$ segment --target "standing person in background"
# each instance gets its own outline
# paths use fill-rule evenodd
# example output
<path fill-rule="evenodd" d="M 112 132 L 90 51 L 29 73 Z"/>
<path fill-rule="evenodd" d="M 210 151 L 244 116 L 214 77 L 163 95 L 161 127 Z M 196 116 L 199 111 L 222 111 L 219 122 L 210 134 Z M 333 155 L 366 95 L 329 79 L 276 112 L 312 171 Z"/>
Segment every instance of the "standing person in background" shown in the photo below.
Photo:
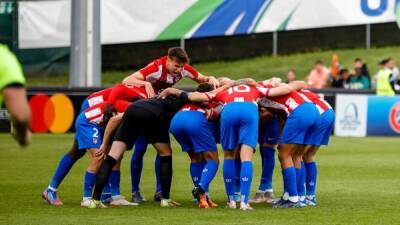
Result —
<path fill-rule="evenodd" d="M 392 70 L 389 68 L 389 64 L 390 58 L 381 61 L 379 64 L 381 68 L 376 75 L 376 94 L 379 96 L 393 96 L 396 94 L 394 90 L 395 78 L 394 78 Z"/>
<path fill-rule="evenodd" d="M 354 59 L 354 68 L 356 69 L 360 69 L 361 71 L 361 76 L 366 77 L 369 83 L 371 84 L 371 80 L 369 71 L 367 66 L 365 62 L 360 58 L 358 57 Z M 370 88 L 370 87 L 371 86 L 367 87 Z"/>
<path fill-rule="evenodd" d="M 25 80 L 20 64 L 14 54 L 9 50 L 7 46 L 0 44 L 0 109 L 4 97 L 5 105 L 10 115 L 11 127 L 11 134 L 20 146 L 27 146 L 31 141 L 31 132 L 29 128 L 31 121 L 31 111 L 26 97 Z"/>
<path fill-rule="evenodd" d="M 393 57 L 389 57 L 388 66 L 391 71 L 392 69 L 392 75 L 395 83 L 394 84 L 394 90 L 400 90 L 400 84 L 399 86 L 400 76 L 400 72 L 398 67 L 397 67 L 395 59 Z"/>
<path fill-rule="evenodd" d="M 327 87 L 329 74 L 329 71 L 321 60 L 317 60 L 315 63 L 314 68 L 307 77 L 306 80 L 306 82 L 309 86 L 311 88 L 319 89 Z"/>
<path fill-rule="evenodd" d="M 289 69 L 287 73 L 286 79 L 287 77 L 286 83 L 291 83 L 292 81 L 296 81 L 296 71 L 293 69 Z"/>

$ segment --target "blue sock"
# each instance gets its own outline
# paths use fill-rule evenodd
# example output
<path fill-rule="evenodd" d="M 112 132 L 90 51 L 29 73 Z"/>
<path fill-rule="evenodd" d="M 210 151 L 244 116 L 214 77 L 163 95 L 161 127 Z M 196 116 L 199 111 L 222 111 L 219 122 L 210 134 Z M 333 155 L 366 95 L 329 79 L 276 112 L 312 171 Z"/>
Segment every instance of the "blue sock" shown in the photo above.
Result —
<path fill-rule="evenodd" d="M 301 165 L 302 166 L 301 168 L 302 172 L 301 173 L 302 175 L 300 181 L 302 185 L 302 188 L 304 188 L 300 191 L 302 192 L 298 191 L 299 196 L 305 196 L 306 192 L 305 186 L 306 172 L 305 165 L 303 161 Z"/>
<path fill-rule="evenodd" d="M 209 192 L 209 185 L 214 178 L 217 172 L 218 168 L 218 164 L 216 161 L 212 160 L 207 160 L 207 162 L 202 172 L 202 173 L 199 185 L 200 185 L 205 192 Z"/>
<path fill-rule="evenodd" d="M 241 169 L 241 165 L 242 163 L 240 159 L 235 159 L 235 193 L 239 193 L 241 192 L 240 187 L 241 183 L 240 181 Z"/>
<path fill-rule="evenodd" d="M 233 200 L 234 200 L 235 186 L 234 179 L 235 181 L 235 164 L 234 159 L 224 159 L 223 168 L 223 175 L 225 186 L 226 192 L 228 197 L 228 201 Z"/>
<path fill-rule="evenodd" d="M 160 173 L 160 156 L 158 153 L 155 159 L 155 168 L 156 184 L 156 192 L 161 192 L 161 188 Z"/>
<path fill-rule="evenodd" d="M 272 183 L 273 173 L 275 165 L 275 152 L 274 148 L 270 147 L 260 147 L 260 152 L 262 159 L 262 173 L 260 181 L 259 190 L 262 191 L 273 189 Z"/>
<path fill-rule="evenodd" d="M 202 162 L 191 162 L 190 165 L 190 172 L 194 186 L 194 187 L 198 187 L 198 185 L 200 181 L 202 173 L 202 171 L 204 167 L 204 163 Z"/>
<path fill-rule="evenodd" d="M 317 178 L 317 167 L 316 162 L 307 163 L 306 161 L 305 165 L 306 173 L 306 195 L 315 195 L 316 186 Z"/>
<path fill-rule="evenodd" d="M 147 143 L 143 135 L 136 140 L 134 153 L 132 154 L 130 166 L 132 190 L 132 193 L 140 190 L 139 188 L 141 177 L 143 165 L 143 158 L 147 148 Z"/>
<path fill-rule="evenodd" d="M 120 176 L 121 178 L 120 170 L 112 170 L 109 178 L 109 182 L 111 189 L 111 195 L 114 196 L 119 196 L 120 194 Z"/>
<path fill-rule="evenodd" d="M 287 185 L 284 181 L 283 183 L 283 193 L 288 192 L 287 189 Z M 284 178 L 283 173 L 284 169 L 281 169 L 282 178 L 283 176 Z"/>
<path fill-rule="evenodd" d="M 296 197 L 298 196 L 297 191 L 296 175 L 296 171 L 294 167 L 291 167 L 283 169 L 283 172 L 284 184 L 286 187 L 289 197 Z"/>
<path fill-rule="evenodd" d="M 95 173 L 91 173 L 87 171 L 85 172 L 84 181 L 84 190 L 83 197 L 86 198 L 92 197 L 92 194 L 93 190 L 96 180 L 96 175 Z"/>
<path fill-rule="evenodd" d="M 252 179 L 253 177 L 253 162 L 249 161 L 243 161 L 241 167 L 240 181 L 241 181 L 240 185 L 241 191 L 242 200 L 241 201 L 247 204 L 248 202 L 248 197 L 250 193 Z"/>
<path fill-rule="evenodd" d="M 303 174 L 304 170 L 304 164 L 302 161 L 301 166 L 301 168 L 295 168 L 296 172 L 296 178 L 297 188 L 297 192 L 299 196 L 305 196 L 305 174 Z"/>
<path fill-rule="evenodd" d="M 103 201 L 107 200 L 107 199 L 111 198 L 111 186 L 109 182 L 107 182 L 103 189 L 100 200 Z"/>
<path fill-rule="evenodd" d="M 51 181 L 49 186 L 54 189 L 57 189 L 60 184 L 64 178 L 68 173 L 72 167 L 75 162 L 67 155 L 69 154 L 65 154 L 61 159 L 59 163 L 55 173 Z"/>

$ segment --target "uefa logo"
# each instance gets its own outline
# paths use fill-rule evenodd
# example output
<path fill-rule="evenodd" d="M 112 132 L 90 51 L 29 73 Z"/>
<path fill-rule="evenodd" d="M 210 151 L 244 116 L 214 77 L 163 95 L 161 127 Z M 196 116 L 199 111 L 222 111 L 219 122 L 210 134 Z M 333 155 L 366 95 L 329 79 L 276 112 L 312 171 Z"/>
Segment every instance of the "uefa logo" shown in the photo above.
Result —
<path fill-rule="evenodd" d="M 343 116 L 340 120 L 340 124 L 343 130 L 355 130 L 359 127 L 361 123 L 359 119 L 358 111 L 357 107 L 355 103 L 350 103 L 345 107 L 344 111 Z"/>
<path fill-rule="evenodd" d="M 389 122 L 390 126 L 396 133 L 400 133 L 400 103 L 398 102 L 392 107 L 389 113 Z"/>

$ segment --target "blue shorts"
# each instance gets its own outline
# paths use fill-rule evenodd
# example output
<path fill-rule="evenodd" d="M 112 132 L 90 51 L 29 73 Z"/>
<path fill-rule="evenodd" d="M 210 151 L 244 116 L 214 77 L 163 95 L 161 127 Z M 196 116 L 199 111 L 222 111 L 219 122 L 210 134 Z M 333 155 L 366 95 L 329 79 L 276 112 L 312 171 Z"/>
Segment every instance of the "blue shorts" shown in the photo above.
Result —
<path fill-rule="evenodd" d="M 198 111 L 181 111 L 176 113 L 171 122 L 170 127 L 170 131 L 182 147 L 182 151 L 186 152 L 192 150 L 197 153 L 208 151 L 216 151 L 217 149 L 216 143 L 214 137 L 212 133 L 210 124 L 203 113 Z"/>
<path fill-rule="evenodd" d="M 255 150 L 256 148 L 258 137 L 258 124 L 259 120 L 258 107 L 254 103 L 248 102 L 232 102 L 225 105 L 221 115 L 220 124 L 221 122 L 221 142 L 223 150 L 234 150 L 240 144 L 245 144 L 251 147 Z"/>
<path fill-rule="evenodd" d="M 102 143 L 102 127 L 96 125 L 88 122 L 86 118 L 83 113 L 80 113 L 75 122 L 75 127 L 76 131 L 75 136 L 75 140 L 77 141 L 79 150 L 84 150 L 92 148 L 96 148 L 96 149 L 100 148 L 100 147 Z"/>
<path fill-rule="evenodd" d="M 279 119 L 277 116 L 273 116 L 270 120 L 266 121 L 260 121 L 259 127 L 258 142 L 260 145 L 265 144 L 277 145 L 280 141 L 280 130 Z"/>
<path fill-rule="evenodd" d="M 321 114 L 321 118 L 319 127 L 318 128 L 320 134 L 321 132 L 321 135 L 319 143 L 321 145 L 328 145 L 330 137 L 332 131 L 334 126 L 335 116 L 333 109 L 330 109 Z"/>
<path fill-rule="evenodd" d="M 86 110 L 86 109 L 90 107 L 89 105 L 88 98 L 86 98 L 83 102 L 81 107 L 81 111 L 79 112 L 82 112 Z"/>
<path fill-rule="evenodd" d="M 314 135 L 312 134 L 312 130 L 317 129 L 320 117 L 318 110 L 314 104 L 307 102 L 302 104 L 292 111 L 288 117 L 285 123 L 282 134 L 282 144 L 308 144 L 313 145 L 318 141 Z"/>

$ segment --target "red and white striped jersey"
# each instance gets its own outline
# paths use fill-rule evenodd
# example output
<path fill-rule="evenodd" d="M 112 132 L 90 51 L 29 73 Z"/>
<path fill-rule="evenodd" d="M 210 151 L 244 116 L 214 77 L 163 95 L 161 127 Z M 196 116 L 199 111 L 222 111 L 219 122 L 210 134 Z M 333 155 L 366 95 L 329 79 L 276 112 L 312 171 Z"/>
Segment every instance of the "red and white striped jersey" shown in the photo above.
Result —
<path fill-rule="evenodd" d="M 112 104 L 106 101 L 99 104 L 93 106 L 89 108 L 84 111 L 84 114 L 88 122 L 101 126 L 105 126 L 104 122 L 105 116 L 105 112 L 107 105 L 108 105 Z M 118 100 L 113 105 L 116 111 L 121 113 L 125 111 L 131 103 L 131 102 L 124 101 Z"/>
<path fill-rule="evenodd" d="M 116 84 L 112 89 L 111 93 L 109 95 L 108 102 L 113 103 L 117 101 L 118 100 L 131 101 L 136 98 L 148 98 L 147 93 L 144 87 L 140 87 L 136 86 L 121 84 Z"/>
<path fill-rule="evenodd" d="M 217 93 L 207 92 L 205 93 L 210 100 L 214 100 L 214 101 L 223 103 L 224 104 L 232 102 L 252 102 L 256 104 L 261 97 L 268 95 L 270 89 L 265 87 L 257 86 L 257 87 L 245 85 L 238 85 L 233 87 L 232 87 L 225 90 Z"/>
<path fill-rule="evenodd" d="M 298 91 L 298 93 L 301 95 L 303 95 L 316 105 L 316 106 L 320 113 L 321 114 L 327 110 L 332 108 L 329 103 L 325 101 L 322 97 L 315 93 L 308 90 L 303 89 Z"/>
<path fill-rule="evenodd" d="M 214 120 L 218 119 L 222 111 L 223 107 L 223 105 L 218 103 L 214 101 L 207 103 L 206 111 L 206 115 L 207 119 L 211 121 Z"/>
<path fill-rule="evenodd" d="M 197 79 L 198 73 L 194 68 L 187 64 L 185 64 L 181 72 L 177 75 L 169 74 L 166 68 L 167 56 L 165 56 L 153 61 L 139 71 L 143 75 L 145 80 L 151 83 L 156 93 L 162 90 L 172 86 L 184 77 L 187 77 L 193 79 Z"/>
<path fill-rule="evenodd" d="M 289 93 L 290 94 L 280 96 L 272 97 L 266 97 L 262 98 L 259 102 L 260 105 L 267 108 L 272 108 L 285 111 L 288 116 L 292 111 L 305 102 L 311 102 L 310 100 L 296 92 L 297 91 L 293 91 Z"/>
<path fill-rule="evenodd" d="M 194 104 L 192 103 L 186 104 L 179 110 L 182 111 L 198 111 L 204 113 L 206 118 L 209 120 L 214 120 L 218 118 L 222 110 L 222 106 L 221 105 L 214 102 L 210 102 L 210 103 L 202 105 L 200 104 Z"/>
<path fill-rule="evenodd" d="M 98 104 L 102 103 L 106 101 L 108 101 L 109 96 L 113 88 L 111 87 L 110 87 L 91 94 L 91 95 L 88 96 L 88 101 L 89 107 L 91 107 Z"/>

